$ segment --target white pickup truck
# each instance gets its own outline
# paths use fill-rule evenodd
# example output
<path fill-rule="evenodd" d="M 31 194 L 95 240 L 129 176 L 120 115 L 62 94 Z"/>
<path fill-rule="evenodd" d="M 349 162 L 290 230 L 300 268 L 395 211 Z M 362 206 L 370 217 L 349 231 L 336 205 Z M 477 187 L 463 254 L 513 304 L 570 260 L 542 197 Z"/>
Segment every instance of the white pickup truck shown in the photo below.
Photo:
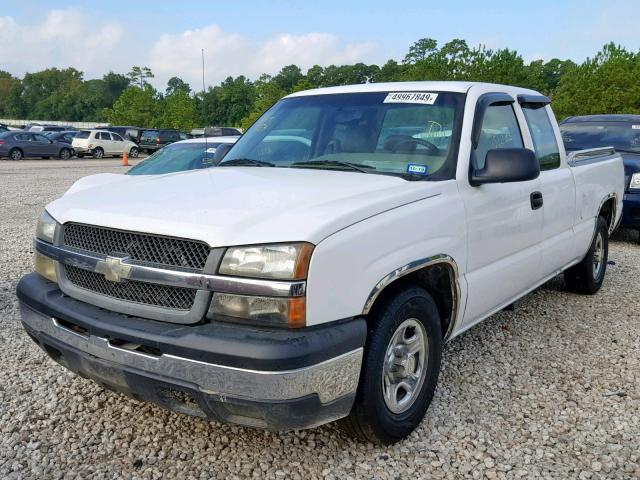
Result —
<path fill-rule="evenodd" d="M 58 363 L 107 387 L 178 411 L 217 420 L 272 429 L 306 428 L 340 419 L 347 432 L 383 445 L 403 439 L 419 424 L 432 400 L 439 374 L 443 344 L 562 272 L 570 291 L 593 294 L 602 286 L 607 264 L 608 238 L 620 219 L 624 187 L 623 162 L 611 148 L 580 151 L 567 158 L 548 99 L 534 91 L 500 85 L 451 82 L 417 82 L 349 86 L 298 92 L 279 101 L 248 130 L 233 147 L 217 149 L 218 167 L 151 177 L 74 190 L 49 204 L 39 220 L 35 242 L 35 272 L 22 278 L 17 288 L 25 330 Z"/>

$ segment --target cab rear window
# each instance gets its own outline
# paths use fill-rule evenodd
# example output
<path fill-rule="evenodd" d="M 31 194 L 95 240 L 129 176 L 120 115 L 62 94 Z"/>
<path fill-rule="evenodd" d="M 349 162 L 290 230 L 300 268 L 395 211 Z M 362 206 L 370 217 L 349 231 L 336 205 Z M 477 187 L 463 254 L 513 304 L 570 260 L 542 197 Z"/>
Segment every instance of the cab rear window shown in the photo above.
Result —
<path fill-rule="evenodd" d="M 79 131 L 75 136 L 75 138 L 80 139 L 88 139 L 90 135 L 91 132 L 89 131 Z"/>

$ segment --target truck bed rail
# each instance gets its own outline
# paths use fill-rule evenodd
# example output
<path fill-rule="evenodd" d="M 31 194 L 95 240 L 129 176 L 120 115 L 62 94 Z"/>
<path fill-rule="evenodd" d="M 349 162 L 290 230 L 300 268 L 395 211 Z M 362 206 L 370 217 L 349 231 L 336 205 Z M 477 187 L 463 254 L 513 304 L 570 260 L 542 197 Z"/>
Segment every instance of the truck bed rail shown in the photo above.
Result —
<path fill-rule="evenodd" d="M 603 160 L 603 157 L 608 157 L 616 154 L 615 148 L 612 146 L 607 147 L 602 147 L 580 150 L 569 152 L 567 156 L 567 161 L 570 166 L 578 166 Z"/>

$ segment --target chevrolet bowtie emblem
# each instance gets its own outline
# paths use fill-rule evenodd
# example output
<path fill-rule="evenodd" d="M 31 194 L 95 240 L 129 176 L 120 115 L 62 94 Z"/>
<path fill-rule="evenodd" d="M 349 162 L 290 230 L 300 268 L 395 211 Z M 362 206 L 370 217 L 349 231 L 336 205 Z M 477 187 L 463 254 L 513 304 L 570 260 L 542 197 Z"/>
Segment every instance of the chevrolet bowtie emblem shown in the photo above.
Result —
<path fill-rule="evenodd" d="M 127 258 L 111 257 L 107 257 L 103 260 L 99 260 L 96 264 L 95 269 L 95 273 L 103 274 L 106 280 L 114 282 L 119 282 L 130 277 L 132 268 L 133 267 L 122 262 Z"/>

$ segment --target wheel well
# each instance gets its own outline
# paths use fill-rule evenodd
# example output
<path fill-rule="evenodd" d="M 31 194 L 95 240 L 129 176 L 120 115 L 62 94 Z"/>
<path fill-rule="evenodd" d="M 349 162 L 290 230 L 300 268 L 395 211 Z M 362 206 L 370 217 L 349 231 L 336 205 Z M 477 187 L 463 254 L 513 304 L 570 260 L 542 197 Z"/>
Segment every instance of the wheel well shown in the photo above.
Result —
<path fill-rule="evenodd" d="M 599 216 L 601 216 L 606 220 L 610 233 L 612 229 L 615 219 L 616 201 L 615 197 L 611 197 L 605 201 L 601 207 L 599 212 Z"/>
<path fill-rule="evenodd" d="M 431 296 L 436 304 L 440 318 L 443 338 L 446 337 L 457 309 L 458 295 L 456 274 L 453 267 L 445 263 L 439 263 L 421 269 L 401 277 L 389 284 L 379 293 L 372 306 L 369 313 L 375 313 L 398 291 L 411 286 L 417 286 L 426 290 Z"/>
<path fill-rule="evenodd" d="M 23 155 L 24 153 L 24 151 L 19 147 L 14 147 L 10 149 L 9 152 L 16 150 L 20 151 Z"/>

